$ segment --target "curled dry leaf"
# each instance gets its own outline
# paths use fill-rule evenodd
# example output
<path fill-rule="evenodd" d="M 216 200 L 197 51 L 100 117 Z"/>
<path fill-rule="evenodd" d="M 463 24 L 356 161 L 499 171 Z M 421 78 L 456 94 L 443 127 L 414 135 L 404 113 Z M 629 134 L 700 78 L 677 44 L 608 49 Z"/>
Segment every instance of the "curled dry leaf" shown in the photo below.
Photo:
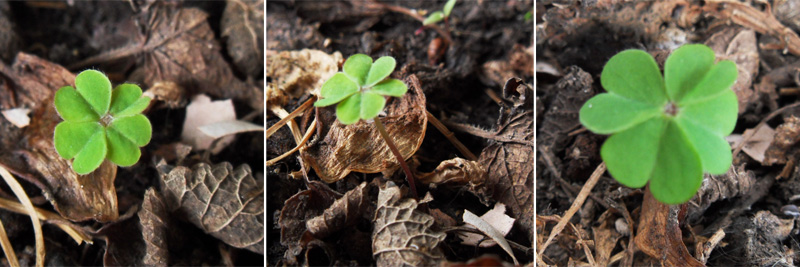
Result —
<path fill-rule="evenodd" d="M 757 100 L 757 95 L 755 95 L 752 86 L 754 78 L 758 76 L 759 60 L 755 31 L 738 27 L 728 27 L 714 34 L 705 42 L 715 53 L 717 58 L 721 60 L 731 60 L 735 62 L 737 67 L 738 75 L 736 82 L 731 89 L 736 93 L 739 105 L 739 114 L 743 113 L 749 104 Z"/>
<path fill-rule="evenodd" d="M 695 221 L 701 218 L 707 209 L 714 203 L 718 201 L 735 198 L 749 193 L 755 182 L 755 174 L 751 171 L 746 171 L 743 164 L 729 168 L 727 173 L 720 175 L 703 174 L 705 176 L 697 194 L 690 200 L 691 205 L 688 205 L 687 216 L 687 221 Z"/>
<path fill-rule="evenodd" d="M 54 129 L 60 119 L 52 103 L 55 90 L 63 86 L 74 83 L 75 75 L 58 65 L 28 54 L 20 53 L 11 67 L 0 63 L 0 74 L 6 85 L 2 88 L 11 88 L 13 92 L 0 89 L 0 93 L 8 93 L 10 102 L 0 103 L 4 109 L 26 106 L 32 110 L 32 120 L 29 126 L 19 131 L 16 127 L 4 127 L 0 140 L 4 148 L 0 153 L 0 163 L 6 166 L 9 170 L 40 188 L 45 196 L 59 214 L 72 221 L 81 221 L 92 219 L 102 222 L 115 221 L 118 217 L 117 197 L 114 183 L 117 167 L 109 162 L 104 162 L 98 170 L 85 176 L 81 176 L 73 172 L 68 161 L 60 157 L 54 149 L 53 140 Z"/>
<path fill-rule="evenodd" d="M 308 183 L 309 189 L 297 193 L 285 201 L 278 220 L 278 224 L 281 229 L 281 244 L 287 247 L 284 257 L 288 265 L 299 265 L 297 258 L 300 254 L 305 246 L 305 242 L 300 242 L 307 229 L 306 222 L 314 217 L 323 213 L 323 210 L 331 206 L 337 198 L 342 195 L 330 189 L 326 184 L 316 181 L 312 181 Z"/>
<path fill-rule="evenodd" d="M 784 119 L 784 123 L 778 126 L 775 131 L 774 138 L 765 152 L 763 163 L 764 165 L 783 164 L 787 163 L 787 154 L 790 150 L 800 139 L 800 118 L 796 117 L 792 115 Z"/>
<path fill-rule="evenodd" d="M 336 52 L 329 54 L 319 50 L 307 49 L 296 51 L 284 51 L 267 57 L 267 63 L 266 75 L 272 79 L 268 84 L 268 90 L 274 90 L 283 92 L 281 93 L 273 93 L 268 95 L 278 96 L 284 94 L 293 98 L 297 98 L 307 93 L 314 92 L 318 93 L 324 83 L 339 70 L 339 64 L 343 59 L 340 52 Z M 275 97 L 268 97 L 269 100 Z M 280 101 L 275 103 L 280 105 Z"/>
<path fill-rule="evenodd" d="M 417 176 L 418 181 L 424 184 L 442 184 L 446 183 L 459 184 L 470 184 L 474 186 L 483 183 L 485 176 L 485 172 L 483 167 L 478 161 L 472 161 L 460 158 L 454 158 L 440 163 L 435 170 L 429 173 L 422 173 Z"/>
<path fill-rule="evenodd" d="M 245 164 L 234 169 L 230 163 L 224 162 L 213 166 L 203 163 L 196 165 L 191 169 L 181 166 L 170 168 L 161 162 L 158 167 L 161 176 L 160 183 L 165 195 L 165 201 L 171 210 L 177 210 L 191 222 L 209 234 L 234 247 L 247 249 L 260 254 L 264 254 L 264 224 L 263 220 L 264 206 L 264 194 L 263 181 L 257 181 L 253 176 L 250 167 Z"/>
<path fill-rule="evenodd" d="M 678 220 L 678 215 L 681 205 L 667 205 L 659 202 L 650 194 L 649 185 L 644 197 L 642 208 L 642 213 L 639 218 L 638 227 L 636 232 L 635 243 L 639 249 L 654 258 L 660 260 L 662 265 L 667 266 L 705 266 L 690 255 L 686 246 L 683 242 L 682 235 Z"/>
<path fill-rule="evenodd" d="M 595 243 L 595 247 L 594 256 L 597 266 L 609 266 L 612 253 L 622 235 L 617 229 L 617 220 L 624 224 L 624 219 L 620 218 L 615 221 L 610 208 L 604 212 L 598 219 L 600 226 L 592 226 L 593 239 Z"/>
<path fill-rule="evenodd" d="M 447 237 L 444 233 L 436 232 L 431 229 L 434 219 L 429 215 L 416 211 L 418 203 L 412 199 L 403 199 L 399 187 L 389 181 L 379 193 L 372 237 L 372 252 L 378 266 L 429 266 L 436 265 L 445 259 L 438 245 Z"/>
<path fill-rule="evenodd" d="M 508 234 L 512 227 L 515 220 L 505 214 L 506 207 L 502 204 L 495 204 L 494 208 L 483 215 L 479 218 L 494 228 L 501 234 L 504 236 Z M 467 232 L 458 234 L 463 238 L 462 244 L 476 246 L 485 237 L 482 235 Z M 479 244 L 482 247 L 490 247 L 496 245 L 497 243 L 491 240 L 485 240 Z"/>
<path fill-rule="evenodd" d="M 348 125 L 342 124 L 336 119 L 333 108 L 320 108 L 319 117 L 322 127 L 322 137 L 317 137 L 319 141 L 300 150 L 302 159 L 315 170 L 318 176 L 327 183 L 335 182 L 343 178 L 352 171 L 367 173 L 375 173 L 387 170 L 397 170 L 399 164 L 373 124 L 362 121 Z M 409 86 L 409 91 L 401 98 L 388 98 L 385 110 L 388 115 L 381 119 L 388 133 L 394 140 L 396 146 L 406 160 L 417 151 L 423 141 L 427 125 L 426 100 L 416 76 L 412 75 L 405 79 L 405 83 Z"/>
<path fill-rule="evenodd" d="M 192 103 L 187 106 L 186 112 L 187 114 L 183 126 L 183 130 L 181 134 L 181 140 L 186 143 L 192 146 L 194 150 L 204 150 L 209 148 L 216 138 L 208 135 L 199 129 L 202 126 L 225 121 L 232 121 L 236 120 L 236 114 L 234 108 L 233 103 L 230 99 L 226 100 L 212 101 L 207 95 L 199 94 L 192 99 Z M 217 143 L 212 152 L 215 154 L 218 153 L 229 144 L 234 141 L 234 136 L 225 137 Z"/>
<path fill-rule="evenodd" d="M 746 129 L 742 135 L 732 135 L 726 138 L 732 143 L 731 147 L 738 147 L 743 140 L 744 136 L 752 135 L 743 146 L 742 151 L 758 162 L 763 163 L 765 156 L 767 150 L 774 139 L 775 134 L 775 130 L 766 124 L 756 129 Z M 755 130 L 755 133 L 751 134 L 749 133 Z"/>
<path fill-rule="evenodd" d="M 465 210 L 463 217 L 464 222 L 472 225 L 491 238 L 512 257 L 512 259 L 517 266 L 519 263 L 513 253 L 507 241 L 504 237 L 504 234 L 497 230 L 496 228 L 468 210 Z"/>
<path fill-rule="evenodd" d="M 227 38 L 227 44 L 228 52 L 232 59 L 235 66 L 241 71 L 252 77 L 256 77 L 262 73 L 263 67 L 264 21 L 264 0 L 251 1 L 235 0 L 228 0 L 222 16 L 221 26 L 222 30 L 222 36 Z"/>
<path fill-rule="evenodd" d="M 371 203 L 366 196 L 367 190 L 367 182 L 362 182 L 359 186 L 349 191 L 342 197 L 337 200 L 320 215 L 310 219 L 306 223 L 306 227 L 311 234 L 318 238 L 323 238 L 346 227 L 355 224 Z"/>
<path fill-rule="evenodd" d="M 173 109 L 174 109 L 186 106 L 185 90 L 183 87 L 174 82 L 168 81 L 161 82 L 156 82 L 148 89 L 142 94 L 156 100 L 164 102 L 167 107 Z"/>
<path fill-rule="evenodd" d="M 143 239 L 145 243 L 145 254 L 142 263 L 148 266 L 167 266 L 169 254 L 167 241 L 168 237 L 167 233 L 170 223 L 170 218 L 165 204 L 161 196 L 152 187 L 146 191 L 141 209 L 138 212 L 140 227 Z"/>

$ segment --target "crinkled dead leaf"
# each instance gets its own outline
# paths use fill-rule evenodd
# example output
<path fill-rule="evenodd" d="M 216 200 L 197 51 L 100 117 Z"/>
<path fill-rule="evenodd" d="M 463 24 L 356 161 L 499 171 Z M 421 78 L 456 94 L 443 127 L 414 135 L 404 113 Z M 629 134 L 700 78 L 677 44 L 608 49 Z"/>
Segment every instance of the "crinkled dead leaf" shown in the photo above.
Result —
<path fill-rule="evenodd" d="M 506 141 L 492 143 L 482 151 L 478 161 L 486 169 L 486 179 L 482 185 L 471 190 L 484 198 L 484 204 L 487 198 L 501 202 L 509 208 L 513 217 L 517 219 L 517 224 L 524 232 L 528 234 L 529 240 L 533 241 L 533 187 L 534 175 L 533 164 L 534 160 L 533 153 L 533 106 L 524 104 L 531 101 L 533 94 L 532 89 L 528 86 L 523 86 L 525 89 L 514 95 L 510 89 L 504 89 L 504 92 L 509 92 L 505 97 L 516 101 L 515 105 L 506 116 L 502 111 L 496 126 L 495 135 Z"/>
<path fill-rule="evenodd" d="M 252 77 L 256 77 L 262 73 L 263 67 L 264 23 L 264 0 L 251 1 L 237 0 L 228 0 L 222 16 L 221 26 L 222 30 L 222 36 L 227 38 L 227 47 L 228 53 L 231 57 L 235 66 L 241 71 Z"/>
<path fill-rule="evenodd" d="M 70 166 L 70 162 L 63 159 L 57 154 L 53 144 L 53 135 L 56 124 L 61 120 L 52 104 L 55 91 L 62 86 L 74 83 L 75 75 L 60 66 L 28 54 L 20 53 L 11 67 L 0 63 L 0 72 L 4 83 L 14 92 L 9 94 L 12 103 L 0 102 L 0 107 L 7 109 L 23 106 L 32 109 L 31 125 L 21 130 L 1 119 L 0 125 L 4 134 L 0 136 L 0 141 L 4 148 L 0 152 L 0 164 L 4 165 L 11 171 L 40 188 L 45 196 L 59 214 L 72 221 L 81 221 L 92 219 L 103 222 L 114 221 L 118 216 L 117 198 L 114 183 L 117 167 L 109 162 L 104 162 L 98 170 L 85 176 L 81 176 L 73 172 Z M 0 93 L 5 93 L 3 88 Z"/>
<path fill-rule="evenodd" d="M 297 193 L 285 201 L 278 220 L 278 224 L 281 229 L 281 245 L 288 247 L 285 253 L 284 258 L 289 265 L 299 265 L 297 258 L 305 247 L 305 242 L 300 242 L 307 229 L 306 224 L 307 221 L 323 213 L 324 210 L 332 205 L 337 198 L 341 197 L 340 194 L 330 189 L 326 184 L 316 181 L 312 181 L 308 183 L 309 189 Z"/>
<path fill-rule="evenodd" d="M 245 164 L 235 168 L 227 161 L 213 166 L 203 163 L 196 165 L 191 169 L 181 166 L 171 168 L 163 164 L 159 164 L 158 168 L 161 174 L 160 181 L 166 204 L 172 211 L 177 210 L 191 222 L 209 234 L 234 247 L 247 249 L 260 254 L 264 254 L 264 187 L 263 182 L 255 179 L 249 166 Z"/>
<path fill-rule="evenodd" d="M 458 184 L 470 184 L 474 186 L 483 183 L 485 176 L 485 172 L 483 167 L 478 161 L 472 161 L 460 158 L 453 158 L 453 159 L 442 161 L 432 172 L 419 174 L 416 179 L 423 184 L 441 184 L 445 183 Z"/>
<path fill-rule="evenodd" d="M 644 198 L 638 224 L 638 228 L 636 232 L 635 243 L 639 249 L 648 255 L 660 261 L 663 266 L 705 266 L 693 257 L 692 257 L 682 239 L 682 234 L 678 220 L 678 213 L 681 208 L 680 205 L 669 205 L 658 202 L 651 194 L 648 186 Z"/>
<path fill-rule="evenodd" d="M 739 104 L 739 114 L 743 113 L 749 104 L 757 100 L 757 95 L 755 95 L 752 86 L 755 77 L 758 76 L 759 58 L 755 32 L 753 30 L 736 27 L 728 27 L 714 34 L 704 43 L 714 50 L 716 57 L 720 60 L 733 60 L 736 64 L 738 74 L 738 78 L 735 84 L 730 88 L 736 93 Z"/>
<path fill-rule="evenodd" d="M 393 155 L 373 123 L 362 121 L 349 125 L 345 125 L 336 120 L 333 107 L 319 109 L 319 119 L 321 123 L 321 137 L 316 137 L 319 141 L 300 150 L 302 159 L 315 170 L 318 176 L 327 183 L 335 182 L 343 178 L 352 171 L 367 173 L 375 173 L 387 170 L 396 170 L 399 166 L 397 160 Z M 388 133 L 393 139 L 404 159 L 410 158 L 417 150 L 423 141 L 427 125 L 426 100 L 415 74 L 405 78 L 405 83 L 409 85 L 409 91 L 401 98 L 390 98 L 387 102 L 385 109 L 387 116 L 381 119 Z"/>
<path fill-rule="evenodd" d="M 167 266 L 169 254 L 168 245 L 168 237 L 167 232 L 170 228 L 170 220 L 169 213 L 161 195 L 156 192 L 152 187 L 146 191 L 141 209 L 138 212 L 139 221 L 142 237 L 145 243 L 145 254 L 142 260 L 143 264 L 149 266 Z"/>
<path fill-rule="evenodd" d="M 366 195 L 367 182 L 362 182 L 359 186 L 349 191 L 342 197 L 338 199 L 320 215 L 310 219 L 306 223 L 308 231 L 317 238 L 324 238 L 331 234 L 343 229 L 356 223 L 371 203 Z"/>
<path fill-rule="evenodd" d="M 319 91 L 323 84 L 339 70 L 339 63 L 344 59 L 339 51 L 329 54 L 319 50 L 309 49 L 305 49 L 297 51 L 284 51 L 267 57 L 267 68 L 266 75 L 271 78 L 272 82 L 268 83 L 268 87 L 281 91 L 285 94 L 294 98 L 297 98 L 307 93 L 319 94 Z"/>
<path fill-rule="evenodd" d="M 786 117 L 783 123 L 776 128 L 773 140 L 765 152 L 763 163 L 764 165 L 783 164 L 787 163 L 787 154 L 791 149 L 800 139 L 800 118 L 797 117 L 793 116 Z"/>
<path fill-rule="evenodd" d="M 445 259 L 438 245 L 447 237 L 444 233 L 436 232 L 430 228 L 435 220 L 429 215 L 416 211 L 417 201 L 408 198 L 403 199 L 399 188 L 390 181 L 379 192 L 377 207 L 374 220 L 372 239 L 372 252 L 378 266 L 434 266 Z"/>
<path fill-rule="evenodd" d="M 536 115 L 541 117 L 541 123 L 537 124 L 539 133 L 537 135 L 536 141 L 539 146 L 549 147 L 549 151 L 561 151 L 566 145 L 569 136 L 566 134 L 580 126 L 579 117 L 579 111 L 583 104 L 595 94 L 595 89 L 593 89 L 593 80 L 591 74 L 576 66 L 571 66 L 567 69 L 567 73 L 558 81 L 552 90 L 556 92 L 543 92 L 554 96 L 551 98 L 543 101 L 545 104 L 536 106 L 541 109 L 545 109 L 545 112 L 538 112 Z"/>

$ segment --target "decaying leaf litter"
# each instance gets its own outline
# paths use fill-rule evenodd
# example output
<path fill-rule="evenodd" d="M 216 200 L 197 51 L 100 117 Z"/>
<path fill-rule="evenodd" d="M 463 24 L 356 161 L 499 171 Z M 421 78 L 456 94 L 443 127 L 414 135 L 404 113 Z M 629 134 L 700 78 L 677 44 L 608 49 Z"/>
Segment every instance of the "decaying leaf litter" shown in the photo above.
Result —
<path fill-rule="evenodd" d="M 445 37 L 442 25 L 417 31 L 422 26 L 423 12 L 441 10 L 445 2 L 407 1 L 378 2 L 374 1 L 268 1 L 267 6 L 267 103 L 268 263 L 278 265 L 378 265 L 382 266 L 447 264 L 469 262 L 492 265 L 533 264 L 533 90 L 531 86 L 533 71 L 533 21 L 524 21 L 524 14 L 532 9 L 533 1 L 458 1 L 449 22 L 450 32 Z M 346 126 L 336 121 L 334 108 L 314 108 L 312 104 L 323 83 L 341 68 L 344 58 L 361 52 L 372 57 L 391 56 L 397 60 L 397 70 L 389 77 L 405 81 L 409 88 L 406 96 L 388 99 L 381 119 L 415 174 L 419 199 L 411 198 L 405 176 L 372 123 L 362 122 Z M 505 206 L 506 212 L 489 213 L 499 219 L 480 217 L 497 205 Z M 504 236 L 500 229 L 508 227 L 512 220 L 510 232 Z M 462 239 L 473 240 L 471 244 L 462 244 Z"/>
<path fill-rule="evenodd" d="M 746 265 L 794 266 L 797 262 L 798 243 L 796 242 L 800 169 L 797 165 L 798 117 L 797 101 L 798 69 L 800 17 L 796 11 L 800 1 L 742 2 L 718 1 L 689 2 L 683 1 L 635 2 L 600 1 L 582 4 L 575 1 L 539 1 L 537 5 L 537 151 L 537 212 L 536 216 L 538 263 L 561 265 L 622 265 L 713 266 Z M 603 91 L 599 82 L 601 68 L 611 56 L 625 49 L 645 49 L 662 65 L 671 50 L 685 43 L 703 43 L 712 48 L 718 58 L 734 60 L 738 68 L 738 80 L 732 88 L 739 98 L 739 118 L 733 134 L 727 138 L 734 151 L 733 165 L 725 175 L 706 176 L 696 196 L 687 204 L 669 206 L 659 203 L 645 189 L 632 189 L 622 186 L 605 173 L 599 153 L 604 137 L 587 131 L 578 123 L 578 111 L 586 100 Z"/>
<path fill-rule="evenodd" d="M 0 68 L 0 108 L 4 117 L 0 120 L 0 166 L 14 175 L 9 178 L 19 181 L 43 224 L 43 251 L 38 251 L 27 210 L 5 185 L 0 190 L 0 220 L 20 265 L 262 265 L 264 238 L 263 175 L 258 167 L 263 163 L 263 79 L 263 17 L 263 1 L 231 1 L 223 2 L 173 2 L 151 1 L 109 2 L 0 2 L 0 34 L 4 43 Z M 84 176 L 75 175 L 67 161 L 58 156 L 53 146 L 53 129 L 60 120 L 53 105 L 53 95 L 58 88 L 74 84 L 75 74 L 87 68 L 100 70 L 109 76 L 114 85 L 125 82 L 136 83 L 154 100 L 143 113 L 151 120 L 154 138 L 142 150 L 142 157 L 136 165 L 122 168 L 106 162 L 96 171 Z M 203 117 L 197 110 L 206 103 L 218 103 L 224 107 L 210 110 L 219 114 L 214 121 L 196 119 L 190 124 L 185 122 L 192 117 Z M 43 255 L 44 262 L 35 262 Z"/>

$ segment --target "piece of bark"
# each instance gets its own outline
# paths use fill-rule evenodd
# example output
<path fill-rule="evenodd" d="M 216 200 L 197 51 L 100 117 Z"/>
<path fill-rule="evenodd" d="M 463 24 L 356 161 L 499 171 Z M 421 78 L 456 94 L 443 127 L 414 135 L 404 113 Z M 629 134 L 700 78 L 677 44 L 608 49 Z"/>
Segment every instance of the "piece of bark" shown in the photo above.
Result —
<path fill-rule="evenodd" d="M 191 169 L 181 166 L 171 168 L 162 163 L 157 167 L 161 173 L 160 181 L 161 187 L 164 191 L 165 201 L 170 210 L 177 211 L 195 225 L 211 235 L 234 247 L 246 249 L 260 254 L 264 254 L 264 223 L 263 219 L 264 207 L 264 191 L 263 182 L 255 179 L 249 166 L 245 164 L 234 169 L 230 163 L 224 162 L 213 166 L 203 163 L 197 164 Z"/>

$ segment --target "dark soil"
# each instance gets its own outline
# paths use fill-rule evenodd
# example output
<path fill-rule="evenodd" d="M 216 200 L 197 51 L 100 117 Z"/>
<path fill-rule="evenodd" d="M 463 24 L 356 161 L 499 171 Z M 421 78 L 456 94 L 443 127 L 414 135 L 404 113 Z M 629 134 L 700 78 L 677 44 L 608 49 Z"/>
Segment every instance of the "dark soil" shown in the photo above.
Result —
<path fill-rule="evenodd" d="M 317 49 L 329 53 L 340 51 L 344 58 L 357 53 L 363 53 L 375 58 L 388 55 L 397 59 L 397 69 L 402 77 L 413 74 L 418 77 L 427 101 L 426 109 L 443 121 L 494 131 L 501 109 L 486 91 L 492 91 L 499 96 L 502 86 L 508 78 L 517 77 L 532 85 L 532 62 L 519 66 L 523 68 L 522 75 L 504 76 L 500 79 L 492 79 L 484 64 L 494 60 L 508 62 L 513 52 L 532 46 L 533 28 L 532 21 L 524 21 L 524 14 L 532 9 L 532 1 L 459 1 L 455 6 L 450 23 L 453 42 L 432 65 L 428 53 L 429 44 L 440 35 L 430 28 L 416 34 L 422 23 L 407 15 L 378 8 L 371 8 L 363 1 L 268 1 L 267 6 L 267 54 L 290 50 Z M 328 250 L 310 247 L 296 254 L 300 265 L 308 256 L 311 265 L 376 265 L 371 252 L 372 215 L 379 190 L 371 185 L 368 198 L 372 207 L 356 224 L 322 240 Z M 278 223 L 280 213 L 289 197 L 308 187 L 301 174 L 296 180 L 289 175 L 304 168 L 295 154 L 267 168 L 268 260 L 270 265 L 292 264 L 286 244 L 281 244 L 281 227 Z M 430 192 L 435 200 L 427 204 L 430 209 L 439 209 L 462 225 L 461 215 L 465 209 L 480 215 L 491 209 L 463 186 L 429 187 L 416 183 L 420 198 Z M 408 162 L 417 162 L 416 172 L 431 172 L 441 161 L 464 156 L 435 128 L 429 125 L 420 148 Z M 464 262 L 486 254 L 493 254 L 503 261 L 511 263 L 511 258 L 500 247 L 484 248 L 463 245 L 451 232 L 441 247 L 448 262 Z M 345 179 L 326 185 L 342 195 L 364 181 L 389 180 L 405 187 L 409 186 L 402 171 L 398 170 L 388 177 L 378 174 L 350 173 Z M 277 157 L 295 146 L 292 135 L 286 126 L 267 139 L 267 159 Z M 449 128 L 468 149 L 477 155 L 492 141 L 469 133 Z M 389 1 L 382 4 L 432 12 L 441 9 L 445 1 Z M 532 241 L 515 226 L 505 238 L 526 247 L 532 247 Z M 515 248 L 514 253 L 521 264 L 531 262 L 532 251 Z M 290 112 L 307 100 L 306 96 L 291 101 L 284 108 Z M 305 165 L 310 181 L 319 180 L 311 168 Z M 270 114 L 267 119 L 267 128 L 280 119 Z M 351 243 L 359 249 L 349 248 Z"/>

